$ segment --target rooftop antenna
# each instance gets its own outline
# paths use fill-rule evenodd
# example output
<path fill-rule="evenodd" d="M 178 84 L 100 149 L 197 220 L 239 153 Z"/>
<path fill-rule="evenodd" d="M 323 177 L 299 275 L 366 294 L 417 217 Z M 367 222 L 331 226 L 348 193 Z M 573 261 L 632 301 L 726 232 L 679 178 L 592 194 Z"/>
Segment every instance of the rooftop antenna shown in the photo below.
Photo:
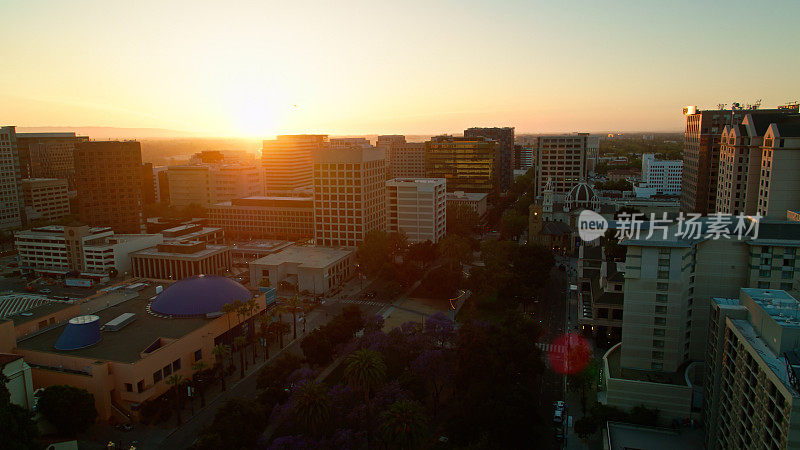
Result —
<path fill-rule="evenodd" d="M 723 110 L 726 109 L 727 104 L 723 103 L 721 103 L 717 105 L 719 110 Z"/>
<path fill-rule="evenodd" d="M 756 110 L 760 108 L 762 101 L 762 99 L 758 99 L 752 106 L 752 109 Z"/>

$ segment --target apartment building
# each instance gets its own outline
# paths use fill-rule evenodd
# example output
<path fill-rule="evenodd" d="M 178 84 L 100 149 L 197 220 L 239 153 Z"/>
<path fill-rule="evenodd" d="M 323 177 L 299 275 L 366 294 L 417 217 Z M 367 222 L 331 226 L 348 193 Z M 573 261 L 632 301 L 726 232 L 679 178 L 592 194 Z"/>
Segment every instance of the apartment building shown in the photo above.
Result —
<path fill-rule="evenodd" d="M 761 198 L 762 188 L 766 198 L 770 198 L 771 188 L 765 187 L 761 177 L 762 173 L 772 175 L 772 164 L 776 156 L 772 146 L 764 147 L 764 137 L 772 124 L 782 124 L 784 134 L 793 134 L 792 127 L 800 123 L 800 116 L 783 113 L 764 113 L 762 114 L 746 114 L 740 124 L 726 125 L 721 135 L 718 183 L 717 188 L 716 211 L 725 214 L 742 214 L 753 215 L 759 212 L 759 206 L 764 204 L 765 199 Z M 790 137 L 783 137 L 787 140 L 778 142 L 777 153 L 779 170 L 777 176 L 787 185 L 775 190 L 776 209 L 773 209 L 771 217 L 780 218 L 786 213 L 779 211 L 780 205 L 787 203 L 785 197 L 785 187 L 792 191 L 792 182 L 796 184 L 797 180 L 791 180 L 791 174 L 783 170 L 784 166 L 791 167 L 793 157 L 797 152 L 796 141 Z M 772 161 L 761 157 L 769 152 Z M 775 145 L 774 136 L 770 142 Z M 780 133 L 780 129 L 776 127 L 776 131 Z"/>
<path fill-rule="evenodd" d="M 197 164 L 191 165 L 170 166 L 167 171 L 169 184 L 170 205 L 178 207 L 184 207 L 193 204 L 208 208 L 212 205 L 238 198 L 263 195 L 264 191 L 260 168 L 255 165 L 236 165 Z"/>
<path fill-rule="evenodd" d="M 411 243 L 417 243 L 426 241 L 437 242 L 446 234 L 446 181 L 442 179 L 418 178 L 395 178 L 386 182 L 388 212 L 387 213 L 388 232 L 403 232 Z"/>
<path fill-rule="evenodd" d="M 15 233 L 15 246 L 18 252 L 20 269 L 31 270 L 39 274 L 63 276 L 69 272 L 74 271 L 91 274 L 107 274 L 113 271 L 122 274 L 131 270 L 129 253 L 162 243 L 163 237 L 159 234 L 135 234 L 131 235 L 117 234 L 109 227 L 99 227 L 79 226 L 75 227 L 45 226 Z"/>
<path fill-rule="evenodd" d="M 599 148 L 599 137 L 591 136 L 587 133 L 577 133 L 570 135 L 551 135 L 541 136 L 537 138 L 535 150 L 536 173 L 535 196 L 541 196 L 547 183 L 551 180 L 554 194 L 558 196 L 567 194 L 573 186 L 582 180 L 586 179 L 590 172 L 593 172 L 598 160 Z"/>
<path fill-rule="evenodd" d="M 76 185 L 78 197 L 78 213 L 80 221 L 91 226 L 108 226 L 118 233 L 139 233 L 144 231 L 144 223 L 142 211 L 141 168 L 141 150 L 140 143 L 136 141 L 87 141 L 77 143 L 74 155 Z"/>
<path fill-rule="evenodd" d="M 130 253 L 131 263 L 133 276 L 152 279 L 175 280 L 201 275 L 224 275 L 232 266 L 231 250 L 229 246 L 209 244 L 205 242 L 186 239 L 161 243 L 149 248 Z"/>
<path fill-rule="evenodd" d="M 408 143 L 403 135 L 383 135 L 378 137 L 376 147 L 384 150 L 386 158 L 388 179 L 397 178 L 425 178 L 425 143 Z"/>
<path fill-rule="evenodd" d="M 711 299 L 717 297 L 731 298 L 736 296 L 740 288 L 783 289 L 796 296 L 800 291 L 800 267 L 795 256 L 800 240 L 800 223 L 773 221 L 761 221 L 757 238 L 737 239 L 735 235 L 714 239 L 707 236 L 712 218 L 705 218 L 699 221 L 702 238 L 682 235 L 677 224 L 670 226 L 665 237 L 660 229 L 651 236 L 625 240 L 622 244 L 626 246 L 622 335 L 622 342 L 603 357 L 608 367 L 607 403 L 611 405 L 630 409 L 636 402 L 661 409 L 667 418 L 699 416 L 701 408 L 702 378 L 695 363 L 702 362 L 706 355 Z"/>
<path fill-rule="evenodd" d="M 231 239 L 266 239 L 289 240 L 304 240 L 314 237 L 314 202 L 313 197 L 269 197 L 257 196 L 230 200 L 212 205 L 208 211 L 209 223 L 213 226 L 222 228 Z"/>
<path fill-rule="evenodd" d="M 361 243 L 368 232 L 375 230 L 386 230 L 386 169 L 383 149 L 360 147 L 362 148 L 330 149 L 317 150 L 313 156 L 314 212 L 315 244 L 330 247 L 355 247 Z"/>
<path fill-rule="evenodd" d="M 0 130 L 0 229 L 8 229 L 20 227 L 22 223 L 22 215 L 23 201 L 20 186 L 21 175 L 15 126 L 2 126 Z"/>
<path fill-rule="evenodd" d="M 642 181 L 646 184 L 647 188 L 653 191 L 657 195 L 667 195 L 671 196 L 680 194 L 681 187 L 683 160 L 660 160 L 656 159 L 654 154 L 642 154 Z"/>
<path fill-rule="evenodd" d="M 298 188 L 304 188 L 312 186 L 313 159 L 312 155 L 315 151 L 326 148 L 329 144 L 327 135 L 278 135 L 275 140 L 264 140 L 261 159 L 264 173 L 266 195 L 272 195 L 276 191 L 291 191 Z"/>
<path fill-rule="evenodd" d="M 737 448 L 790 449 L 800 447 L 800 369 L 800 302 L 785 291 L 743 288 L 738 298 L 714 298 L 708 335 L 709 341 L 706 363 L 707 367 L 704 385 L 704 408 L 706 428 L 705 444 L 708 449 Z"/>
<path fill-rule="evenodd" d="M 469 138 L 483 138 L 497 141 L 496 149 L 498 160 L 498 169 L 496 178 L 500 191 L 505 191 L 509 189 L 513 183 L 513 172 L 515 165 L 515 154 L 514 149 L 515 135 L 515 131 L 514 127 L 474 127 L 464 130 L 464 137 Z"/>
<path fill-rule="evenodd" d="M 762 150 L 761 167 L 757 208 L 757 213 L 763 217 L 776 218 L 784 218 L 787 211 L 800 209 L 800 117 L 794 120 L 771 123 L 764 135 Z"/>
<path fill-rule="evenodd" d="M 22 194 L 26 208 L 26 215 L 29 220 L 42 219 L 50 221 L 56 220 L 70 214 L 70 205 L 68 195 L 68 185 L 67 180 L 62 179 L 40 178 L 30 178 L 21 180 Z"/>
<path fill-rule="evenodd" d="M 497 179 L 499 175 L 498 142 L 482 138 L 456 137 L 450 136 L 437 136 L 425 142 L 426 164 L 426 178 L 446 178 L 447 189 L 452 192 L 457 191 L 487 193 L 498 190 Z"/>

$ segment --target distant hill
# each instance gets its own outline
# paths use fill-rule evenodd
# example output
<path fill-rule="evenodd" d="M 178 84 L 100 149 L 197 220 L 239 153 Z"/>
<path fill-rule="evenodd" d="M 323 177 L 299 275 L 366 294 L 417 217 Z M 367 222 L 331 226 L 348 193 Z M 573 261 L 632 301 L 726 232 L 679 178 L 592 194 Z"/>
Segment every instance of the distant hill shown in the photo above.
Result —
<path fill-rule="evenodd" d="M 16 131 L 21 133 L 32 132 L 74 132 L 79 135 L 88 136 L 92 139 L 98 140 L 119 139 L 169 138 L 197 136 L 197 133 L 175 130 L 156 128 L 135 128 L 113 127 L 99 127 L 81 126 L 77 127 L 59 126 L 48 126 L 44 127 L 17 127 Z"/>

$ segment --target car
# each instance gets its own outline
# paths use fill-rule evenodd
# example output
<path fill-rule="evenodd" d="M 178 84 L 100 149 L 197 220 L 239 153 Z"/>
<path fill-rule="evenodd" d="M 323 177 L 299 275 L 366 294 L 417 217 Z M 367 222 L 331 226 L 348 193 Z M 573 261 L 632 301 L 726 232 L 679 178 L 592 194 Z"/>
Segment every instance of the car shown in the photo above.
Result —
<path fill-rule="evenodd" d="M 41 293 L 51 293 L 52 291 L 52 290 L 48 288 L 45 288 L 40 290 Z"/>

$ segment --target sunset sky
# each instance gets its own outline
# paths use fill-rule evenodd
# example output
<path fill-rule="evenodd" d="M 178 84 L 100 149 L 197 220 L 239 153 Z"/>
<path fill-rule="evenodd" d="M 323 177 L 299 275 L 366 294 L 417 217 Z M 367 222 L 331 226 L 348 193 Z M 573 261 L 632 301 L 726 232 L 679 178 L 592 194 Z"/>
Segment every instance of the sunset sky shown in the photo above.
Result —
<path fill-rule="evenodd" d="M 800 99 L 797 21 L 800 16 L 800 1 L 568 1 L 274 1 L 83 1 L 1 0 L 0 5 L 0 123 L 21 126 L 99 126 L 164 128 L 206 135 L 270 136 L 279 133 L 321 132 L 333 134 L 457 132 L 474 125 L 515 126 L 519 132 L 632 130 L 677 131 L 682 129 L 681 107 L 691 103 L 707 108 L 735 101 L 750 103 L 760 98 L 766 107 Z"/>

